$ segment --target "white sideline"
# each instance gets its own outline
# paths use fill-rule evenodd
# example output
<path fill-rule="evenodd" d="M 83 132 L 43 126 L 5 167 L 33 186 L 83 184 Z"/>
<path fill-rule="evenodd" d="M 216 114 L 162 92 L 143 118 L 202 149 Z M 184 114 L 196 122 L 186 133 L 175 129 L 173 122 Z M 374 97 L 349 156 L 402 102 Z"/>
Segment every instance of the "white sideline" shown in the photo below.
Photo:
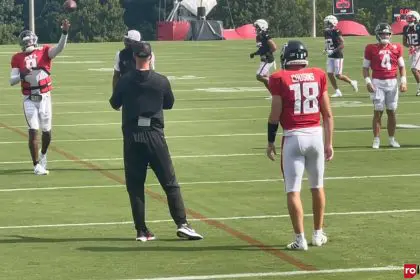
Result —
<path fill-rule="evenodd" d="M 185 155 L 179 155 L 171 156 L 171 158 L 176 159 L 202 158 L 207 158 L 240 157 L 265 156 L 264 153 L 239 153 L 235 154 L 221 154 Z M 393 148 L 377 150 L 371 149 L 360 149 L 338 150 L 333 151 L 336 153 L 340 153 L 373 152 L 377 153 L 384 152 L 394 152 L 412 150 L 420 150 L 420 147 L 407 147 L 409 148 L 391 149 Z M 121 157 L 116 157 L 114 158 L 97 158 L 85 159 L 87 158 L 80 159 L 80 161 L 87 162 L 116 161 L 121 161 L 124 159 Z M 0 162 L 0 165 L 23 164 L 32 163 L 28 160 L 24 160 L 22 161 L 8 161 Z M 57 160 L 50 160 L 47 162 L 51 163 L 72 162 L 75 160 L 65 159 L 59 159 Z"/>
<path fill-rule="evenodd" d="M 103 222 L 81 223 L 57 224 L 47 224 L 33 225 L 11 226 L 0 226 L 0 230 L 3 229 L 13 229 L 36 228 L 46 228 L 69 227 L 75 227 L 96 226 L 117 225 L 132 224 L 132 221 L 122 221 L 120 222 Z M 370 211 L 346 212 L 341 212 L 325 213 L 325 216 L 334 216 L 363 215 L 384 214 L 401 213 L 405 213 L 420 212 L 420 209 L 398 209 L 396 210 Z M 208 220 L 212 220 L 225 221 L 230 220 L 261 219 L 284 218 L 289 218 L 289 214 L 284 214 L 282 215 L 271 215 L 249 216 L 225 217 L 218 217 L 201 219 L 197 219 L 191 218 L 187 220 L 197 222 Z M 152 220 L 146 222 L 148 223 L 158 223 L 173 222 L 173 219 L 165 219 L 163 220 Z M 305 214 L 304 217 L 312 217 L 312 214 Z"/>
<path fill-rule="evenodd" d="M 28 188 L 10 188 L 0 189 L 0 192 L 7 192 L 30 191 L 57 190 L 74 189 L 112 188 L 121 187 L 126 185 L 98 185 L 76 186 L 54 187 Z M 397 174 L 377 175 L 355 176 L 329 177 L 325 177 L 324 180 L 349 180 L 372 179 L 390 178 L 407 177 L 420 177 L 420 173 L 414 173 L 412 174 Z M 229 184 L 246 183 L 269 182 L 279 182 L 284 180 L 280 178 L 273 178 L 271 179 L 265 179 L 243 180 L 237 180 L 215 181 L 206 181 L 184 182 L 178 182 L 182 185 L 189 185 L 212 184 Z M 151 184 L 145 184 L 148 186 L 159 186 L 159 183 L 153 183 Z M 304 178 L 305 182 L 308 178 Z"/>
<path fill-rule="evenodd" d="M 242 278 L 261 277 L 270 277 L 277 276 L 281 277 L 323 274 L 349 273 L 366 272 L 394 271 L 403 271 L 403 267 L 393 266 L 389 266 L 385 267 L 379 267 L 357 268 L 328 269 L 324 270 L 310 271 L 296 271 L 274 272 L 247 273 L 231 274 L 222 274 L 194 276 L 165 277 L 151 278 L 123 279 L 126 280 L 197 280 L 220 279 Z"/>

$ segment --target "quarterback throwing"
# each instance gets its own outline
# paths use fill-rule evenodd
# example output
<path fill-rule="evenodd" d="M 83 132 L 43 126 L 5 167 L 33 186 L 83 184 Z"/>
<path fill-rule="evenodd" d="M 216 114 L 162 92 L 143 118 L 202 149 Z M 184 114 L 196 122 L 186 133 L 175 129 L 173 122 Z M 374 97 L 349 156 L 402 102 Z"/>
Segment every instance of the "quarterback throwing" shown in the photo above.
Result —
<path fill-rule="evenodd" d="M 34 173 L 37 175 L 46 175 L 49 173 L 47 169 L 47 152 L 51 139 L 52 113 L 51 97 L 52 81 L 50 76 L 51 62 L 65 47 L 67 40 L 67 35 L 70 25 L 68 20 L 62 21 L 62 35 L 57 45 L 53 47 L 48 45 L 38 46 L 38 38 L 35 33 L 29 30 L 23 31 L 19 37 L 20 45 L 22 51 L 15 54 L 11 60 L 11 72 L 10 83 L 12 86 L 20 83 L 23 97 L 23 105 L 25 118 L 28 126 L 29 134 L 29 148 L 34 167 Z M 42 146 L 40 155 L 38 149 L 37 135 L 40 128 L 42 131 Z"/>

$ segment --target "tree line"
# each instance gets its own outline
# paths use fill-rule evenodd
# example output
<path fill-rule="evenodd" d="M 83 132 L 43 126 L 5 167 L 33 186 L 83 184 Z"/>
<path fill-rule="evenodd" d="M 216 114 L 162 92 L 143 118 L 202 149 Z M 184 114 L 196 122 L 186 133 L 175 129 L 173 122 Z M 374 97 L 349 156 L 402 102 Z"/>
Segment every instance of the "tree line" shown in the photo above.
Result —
<path fill-rule="evenodd" d="M 156 22 L 165 18 L 173 8 L 173 0 L 77 0 L 78 8 L 72 12 L 66 12 L 63 8 L 63 0 L 35 0 L 35 18 L 36 32 L 41 42 L 50 42 L 58 40 L 61 31 L 59 24 L 63 18 L 68 18 L 72 25 L 69 38 L 73 42 L 87 42 L 120 41 L 123 35 L 127 29 L 139 29 L 145 39 L 153 41 L 156 37 Z M 312 25 L 312 0 L 218 0 L 218 4 L 209 14 L 208 19 L 222 20 L 225 28 L 231 28 L 253 22 L 259 18 L 264 18 L 269 22 L 272 35 L 276 37 L 303 37 L 311 35 Z M 392 19 L 392 9 L 396 7 L 412 7 L 420 10 L 420 0 L 354 0 L 355 14 L 342 16 L 338 18 L 355 20 L 365 25 L 372 34 L 377 23 L 384 21 L 391 23 Z M 28 27 L 28 0 L 0 0 L 0 44 L 15 43 L 20 32 Z M 317 36 L 322 35 L 323 18 L 332 12 L 332 0 L 316 0 Z"/>

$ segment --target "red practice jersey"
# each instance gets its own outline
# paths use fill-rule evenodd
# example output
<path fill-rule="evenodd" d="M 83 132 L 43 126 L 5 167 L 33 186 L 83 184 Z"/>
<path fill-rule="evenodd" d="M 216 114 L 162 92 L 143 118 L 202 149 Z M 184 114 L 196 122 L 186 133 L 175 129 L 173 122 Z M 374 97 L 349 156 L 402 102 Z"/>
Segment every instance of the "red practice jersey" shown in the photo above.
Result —
<path fill-rule="evenodd" d="M 27 69 L 31 69 L 44 68 L 49 74 L 51 67 L 51 63 L 52 61 L 48 54 L 50 47 L 51 46 L 45 45 L 43 47 L 36 49 L 30 53 L 21 52 L 17 53 L 12 57 L 11 64 L 11 68 L 18 68 L 22 73 Z M 51 84 L 51 80 L 50 76 L 46 77 L 44 74 L 41 78 L 38 74 L 38 76 L 34 82 L 30 81 L 21 81 L 22 90 L 23 94 L 27 95 L 30 94 L 30 88 L 37 87 L 42 87 L 41 92 L 46 92 L 52 90 Z M 33 83 L 36 82 L 36 84 Z"/>
<path fill-rule="evenodd" d="M 318 68 L 304 68 L 299 70 L 281 70 L 272 74 L 269 79 L 269 86 L 271 94 L 280 96 L 282 99 L 282 112 L 279 117 L 280 123 L 284 130 L 289 130 L 313 127 L 320 126 L 320 101 L 323 95 L 327 90 L 327 80 L 325 72 Z"/>
<path fill-rule="evenodd" d="M 402 46 L 398 43 L 390 43 L 385 46 L 378 44 L 370 44 L 366 46 L 364 58 L 370 61 L 370 67 L 372 70 L 372 78 L 383 80 L 388 79 L 393 79 L 397 77 L 397 73 L 399 66 L 398 59 L 403 56 L 403 51 Z"/>

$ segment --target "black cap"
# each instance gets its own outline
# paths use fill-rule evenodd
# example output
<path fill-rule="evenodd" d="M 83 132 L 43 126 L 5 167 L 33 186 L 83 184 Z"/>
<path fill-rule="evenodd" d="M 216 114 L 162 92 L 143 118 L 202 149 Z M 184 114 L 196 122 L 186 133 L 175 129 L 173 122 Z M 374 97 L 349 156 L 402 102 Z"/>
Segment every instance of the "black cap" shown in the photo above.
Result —
<path fill-rule="evenodd" d="M 131 46 L 132 49 L 134 54 L 139 57 L 144 58 L 149 57 L 152 53 L 151 47 L 150 43 L 146 42 L 133 42 Z"/>

